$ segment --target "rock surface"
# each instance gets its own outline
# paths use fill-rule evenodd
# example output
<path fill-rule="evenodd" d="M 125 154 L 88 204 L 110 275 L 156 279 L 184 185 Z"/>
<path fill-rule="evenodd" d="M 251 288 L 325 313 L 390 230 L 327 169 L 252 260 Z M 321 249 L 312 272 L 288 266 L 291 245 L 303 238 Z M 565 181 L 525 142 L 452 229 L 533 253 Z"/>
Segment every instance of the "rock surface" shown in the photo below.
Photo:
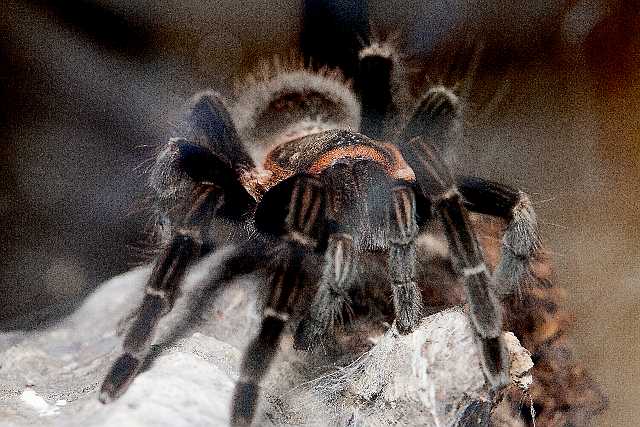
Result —
<path fill-rule="evenodd" d="M 256 307 L 256 278 L 246 277 L 232 283 L 223 291 L 208 289 L 223 254 L 208 257 L 192 268 L 183 287 L 183 295 L 172 312 L 161 321 L 147 371 L 141 372 L 124 396 L 109 405 L 99 404 L 96 391 L 120 348 L 120 338 L 115 331 L 122 328 L 121 319 L 134 310 L 141 299 L 144 283 L 150 272 L 149 268 L 136 269 L 106 282 L 72 315 L 58 324 L 43 330 L 0 334 L 0 417 L 3 426 L 227 426 L 231 396 L 243 350 L 259 322 Z M 414 333 L 400 337 L 392 326 L 383 335 L 367 337 L 376 344 L 366 354 L 309 354 L 293 351 L 289 335 L 284 337 L 280 354 L 263 386 L 260 425 L 428 425 L 482 425 L 488 421 L 495 398 L 486 387 L 467 317 L 460 309 L 450 309 L 425 318 Z M 512 378 L 525 389 L 532 360 L 514 337 L 506 334 L 513 360 Z"/>

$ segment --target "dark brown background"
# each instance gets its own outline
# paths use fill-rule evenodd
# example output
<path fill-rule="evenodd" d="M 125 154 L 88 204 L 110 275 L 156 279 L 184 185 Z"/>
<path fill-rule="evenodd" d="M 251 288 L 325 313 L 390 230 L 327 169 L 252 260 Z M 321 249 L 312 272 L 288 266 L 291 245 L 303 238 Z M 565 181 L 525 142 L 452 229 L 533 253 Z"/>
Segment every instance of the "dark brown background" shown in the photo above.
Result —
<path fill-rule="evenodd" d="M 183 1 L 9 1 L 0 6 L 0 50 L 3 134 L 1 180 L 2 246 L 0 296 L 0 322 L 7 328 L 24 325 L 20 317 L 41 308 L 54 317 L 63 315 L 100 282 L 143 260 L 146 219 L 144 170 L 155 146 L 166 139 L 181 105 L 193 92 L 206 87 L 224 87 L 256 64 L 258 59 L 297 49 L 302 4 L 296 1 L 207 2 Z M 640 340 L 640 245 L 637 208 L 640 198 L 640 33 L 639 4 L 608 0 L 528 2 L 407 1 L 390 3 L 370 0 L 371 18 L 380 34 L 394 33 L 413 65 L 427 70 L 433 80 L 452 83 L 468 74 L 469 40 L 485 41 L 469 102 L 466 147 L 458 152 L 463 172 L 497 179 L 524 189 L 533 197 L 548 248 L 553 253 L 558 282 L 569 290 L 567 304 L 576 312 L 575 340 L 579 355 L 610 394 L 611 410 L 601 418 L 601 425 L 633 426 L 639 417 L 640 361 L 636 354 Z"/>

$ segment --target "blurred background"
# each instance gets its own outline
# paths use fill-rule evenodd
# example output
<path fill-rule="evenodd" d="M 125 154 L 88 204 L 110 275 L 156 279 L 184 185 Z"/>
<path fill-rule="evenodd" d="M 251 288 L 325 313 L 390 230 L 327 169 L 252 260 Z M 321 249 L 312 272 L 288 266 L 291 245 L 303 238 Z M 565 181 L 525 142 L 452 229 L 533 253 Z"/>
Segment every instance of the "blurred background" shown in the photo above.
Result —
<path fill-rule="evenodd" d="M 259 60 L 298 49 L 302 1 L 157 1 L 7 0 L 0 7 L 0 123 L 4 132 L 0 159 L 2 256 L 0 260 L 0 329 L 41 326 L 32 318 L 57 319 L 69 312 L 101 282 L 144 261 L 149 216 L 145 171 L 157 145 L 166 140 L 184 102 L 196 91 L 210 86 L 227 93 L 235 79 L 255 67 Z M 546 245 L 553 256 L 558 283 L 569 291 L 566 303 L 576 314 L 574 337 L 578 355 L 610 396 L 610 410 L 600 418 L 601 425 L 633 426 L 640 417 L 640 356 L 640 221 L 637 210 L 640 200 L 640 4 L 613 0 L 541 1 L 398 1 L 368 0 L 374 34 L 391 35 L 407 57 L 411 72 L 448 83 L 467 78 L 476 67 L 469 99 L 465 147 L 458 152 L 461 172 L 499 180 L 529 192 L 537 210 Z"/>

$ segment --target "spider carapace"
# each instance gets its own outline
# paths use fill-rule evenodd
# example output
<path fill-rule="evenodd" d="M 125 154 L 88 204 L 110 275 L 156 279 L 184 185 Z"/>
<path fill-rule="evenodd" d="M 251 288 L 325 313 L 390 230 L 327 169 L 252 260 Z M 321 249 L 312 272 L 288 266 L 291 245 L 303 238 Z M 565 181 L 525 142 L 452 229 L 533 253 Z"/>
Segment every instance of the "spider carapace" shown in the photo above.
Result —
<path fill-rule="evenodd" d="M 184 271 L 202 244 L 212 245 L 216 221 L 221 218 L 264 237 L 274 255 L 268 262 L 269 289 L 259 331 L 246 350 L 233 400 L 232 424 L 251 424 L 259 397 L 259 386 L 276 353 L 285 324 L 300 301 L 296 296 L 304 285 L 303 259 L 314 251 L 324 253 L 318 289 L 297 328 L 294 339 L 296 349 L 308 349 L 328 333 L 346 302 L 359 271 L 358 260 L 370 252 L 385 253 L 386 285 L 391 291 L 397 330 L 405 335 L 413 330 L 423 314 L 423 304 L 416 276 L 416 239 L 432 221 L 439 221 L 447 238 L 452 267 L 464 288 L 486 378 L 494 388 L 507 383 L 508 360 L 501 337 L 502 319 L 500 306 L 494 292 L 509 293 L 517 288 L 539 243 L 534 212 L 525 194 L 503 185 L 474 177 L 454 178 L 441 156 L 448 144 L 461 142 L 462 103 L 454 91 L 442 86 L 429 87 L 407 112 L 398 112 L 401 103 L 393 100 L 392 78 L 399 65 L 390 49 L 370 45 L 359 54 L 360 71 L 354 82 L 355 91 L 337 73 L 281 67 L 247 84 L 232 101 L 210 91 L 196 96 L 189 110 L 183 135 L 163 145 L 151 174 L 164 237 L 163 250 L 147 283 L 145 297 L 124 341 L 123 350 L 102 385 L 100 400 L 110 401 L 125 391 L 148 354 L 154 329 L 161 317 L 172 308 Z M 488 271 L 468 217 L 467 210 L 504 218 L 508 223 L 502 246 L 501 259 L 492 276 Z M 258 257 L 240 253 L 239 259 L 254 260 Z"/>
<path fill-rule="evenodd" d="M 351 164 L 361 161 L 367 161 L 375 163 L 384 170 L 389 177 L 411 181 L 415 181 L 415 175 L 403 158 L 397 146 L 373 140 L 359 133 L 342 130 L 343 131 L 327 131 L 311 135 L 281 144 L 270 151 L 264 163 L 264 167 L 270 172 L 272 177 L 268 183 L 281 181 L 283 176 L 287 178 L 297 173 L 308 173 L 314 175 L 318 175 L 337 164 Z"/>
<path fill-rule="evenodd" d="M 414 205 L 413 195 L 409 194 L 415 183 L 415 175 L 395 145 L 374 140 L 362 134 L 347 130 L 328 130 L 315 133 L 293 140 L 281 143 L 267 153 L 263 166 L 266 173 L 258 183 L 265 195 L 256 212 L 255 219 L 259 231 L 284 234 L 284 228 L 279 231 L 274 227 L 285 225 L 283 221 L 295 206 L 288 206 L 290 186 L 296 181 L 305 181 L 308 188 L 297 196 L 306 195 L 300 199 L 302 214 L 309 213 L 309 203 L 315 203 L 310 191 L 319 191 L 316 208 L 320 211 L 313 214 L 307 226 L 313 227 L 313 221 L 321 228 L 313 236 L 323 244 L 329 235 L 342 235 L 343 244 L 357 247 L 357 252 L 389 248 L 390 219 L 394 213 L 393 209 L 399 209 L 405 213 L 405 227 L 411 227 Z M 396 206 L 393 201 L 393 192 L 406 193 L 397 200 L 401 204 Z M 312 236 L 300 234 L 298 230 L 295 235 L 299 240 Z"/>

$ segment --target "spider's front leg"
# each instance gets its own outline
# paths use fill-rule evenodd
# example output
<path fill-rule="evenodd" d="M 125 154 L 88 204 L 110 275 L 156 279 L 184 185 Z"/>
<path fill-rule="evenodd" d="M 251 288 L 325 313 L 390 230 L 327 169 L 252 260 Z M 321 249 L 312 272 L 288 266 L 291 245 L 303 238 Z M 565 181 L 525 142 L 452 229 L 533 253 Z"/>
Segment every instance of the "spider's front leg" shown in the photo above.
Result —
<path fill-rule="evenodd" d="M 331 234 L 328 239 L 324 265 L 318 291 L 315 296 L 308 314 L 299 324 L 294 339 L 294 348 L 304 350 L 310 350 L 320 343 L 336 322 L 340 320 L 344 306 L 350 302 L 349 291 L 353 283 L 355 268 L 355 252 L 353 244 L 353 236 L 349 233 L 337 231 Z"/>
<path fill-rule="evenodd" d="M 388 263 L 393 293 L 397 329 L 401 334 L 411 333 L 419 321 L 423 312 L 422 297 L 416 283 L 416 246 L 415 241 L 418 234 L 418 227 L 416 221 L 416 201 L 414 190 L 405 185 L 394 188 L 392 195 L 391 230 L 389 256 Z"/>
<path fill-rule="evenodd" d="M 388 262 L 398 329 L 403 334 L 412 332 L 423 313 L 421 296 L 416 283 L 416 257 L 415 242 L 418 232 L 416 217 L 416 199 L 413 189 L 404 183 L 395 187 L 384 170 L 374 162 L 360 161 L 351 166 L 336 163 L 322 175 L 326 186 L 327 202 L 326 212 L 329 235 L 323 270 L 318 289 L 308 314 L 297 329 L 294 344 L 296 348 L 309 349 L 321 342 L 340 316 L 345 305 L 349 303 L 349 294 L 354 284 L 357 268 L 358 250 L 363 244 L 389 248 Z"/>
<path fill-rule="evenodd" d="M 259 386 L 276 354 L 283 329 L 294 307 L 301 282 L 301 266 L 305 253 L 315 247 L 319 232 L 323 222 L 324 197 L 322 185 L 314 177 L 300 176 L 295 183 L 291 195 L 288 214 L 285 221 L 286 233 L 283 238 L 274 261 L 270 268 L 272 272 L 269 280 L 270 292 L 264 311 L 262 323 L 258 334 L 247 347 L 240 370 L 239 379 L 234 392 L 232 405 L 231 424 L 235 426 L 250 425 L 254 418 L 259 396 Z"/>
<path fill-rule="evenodd" d="M 501 338 L 502 328 L 502 315 L 499 303 L 490 285 L 491 280 L 461 196 L 447 167 L 431 143 L 435 139 L 444 135 L 454 136 L 457 123 L 461 119 L 453 104 L 456 100 L 447 90 L 437 89 L 427 93 L 407 127 L 401 134 L 397 143 L 403 155 L 415 173 L 418 186 L 425 196 L 432 200 L 434 207 L 444 226 L 451 254 L 454 269 L 464 283 L 472 323 L 477 335 L 477 340 L 481 350 L 482 367 L 489 382 L 496 388 L 505 385 L 508 379 L 508 360 L 505 348 Z M 430 118 L 423 125 L 420 117 Z M 442 144 L 447 142 L 437 139 L 435 144 Z"/>
<path fill-rule="evenodd" d="M 182 139 L 171 139 L 157 159 L 151 183 L 156 187 L 159 207 L 166 222 L 163 226 L 166 242 L 146 285 L 144 298 L 135 318 L 124 340 L 122 354 L 114 363 L 102 385 L 99 398 L 104 404 L 123 394 L 143 364 L 153 340 L 153 333 L 160 319 L 171 310 L 179 293 L 179 287 L 189 263 L 199 254 L 204 232 L 214 217 L 221 215 L 229 217 L 237 216 L 251 208 L 253 201 L 238 179 L 239 171 L 247 165 L 248 156 L 243 155 L 229 116 L 219 99 L 210 94 L 199 97 L 189 116 L 189 121 L 196 136 L 200 133 L 201 146 Z"/>

